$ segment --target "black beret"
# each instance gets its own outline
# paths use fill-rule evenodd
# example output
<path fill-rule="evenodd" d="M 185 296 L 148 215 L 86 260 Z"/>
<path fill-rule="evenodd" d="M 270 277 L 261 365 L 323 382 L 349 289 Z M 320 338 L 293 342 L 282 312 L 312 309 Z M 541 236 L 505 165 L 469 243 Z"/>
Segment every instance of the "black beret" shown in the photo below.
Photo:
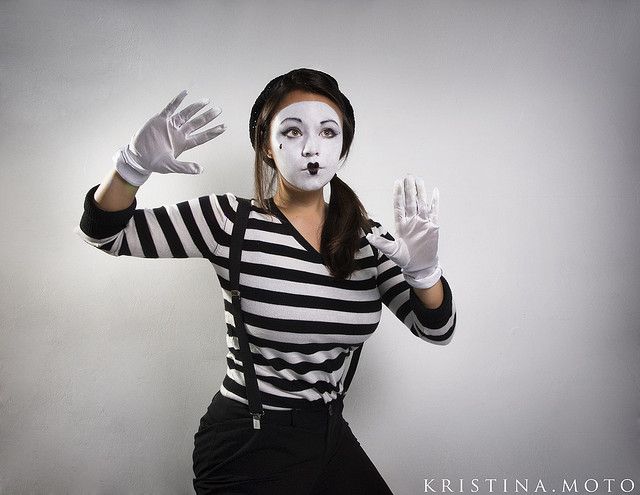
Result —
<path fill-rule="evenodd" d="M 297 71 L 311 71 L 320 73 L 331 81 L 335 88 L 338 92 L 343 102 L 345 109 L 345 119 L 351 121 L 355 132 L 355 119 L 353 109 L 347 97 L 339 90 L 337 81 L 331 76 L 323 72 L 312 69 L 296 69 L 286 74 L 283 74 L 273 79 L 267 84 L 254 103 L 251 110 L 249 122 L 249 135 L 252 146 L 255 150 L 255 129 L 258 117 L 263 108 L 264 104 L 273 88 L 278 84 L 286 77 Z"/>
<path fill-rule="evenodd" d="M 253 147 L 255 150 L 255 129 L 258 117 L 269 94 L 276 84 L 286 76 L 283 74 L 273 79 L 267 84 L 254 103 L 251 110 L 249 125 L 249 135 Z"/>

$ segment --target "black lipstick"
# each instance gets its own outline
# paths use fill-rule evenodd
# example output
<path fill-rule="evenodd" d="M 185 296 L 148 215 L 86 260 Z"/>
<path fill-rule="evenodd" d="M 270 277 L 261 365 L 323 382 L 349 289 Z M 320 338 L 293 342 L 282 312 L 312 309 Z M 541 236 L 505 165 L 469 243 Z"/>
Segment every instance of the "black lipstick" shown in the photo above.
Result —
<path fill-rule="evenodd" d="M 307 164 L 307 168 L 311 175 L 316 175 L 319 169 L 319 163 L 317 162 L 310 162 Z"/>

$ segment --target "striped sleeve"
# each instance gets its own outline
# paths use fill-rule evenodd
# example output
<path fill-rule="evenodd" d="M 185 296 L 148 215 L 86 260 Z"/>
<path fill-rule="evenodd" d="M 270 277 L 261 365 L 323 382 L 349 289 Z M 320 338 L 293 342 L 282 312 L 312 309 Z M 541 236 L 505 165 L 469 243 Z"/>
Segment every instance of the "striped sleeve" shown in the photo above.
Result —
<path fill-rule="evenodd" d="M 113 256 L 123 255 L 147 258 L 176 258 L 199 257 L 212 259 L 221 242 L 226 242 L 227 235 L 224 230 L 227 219 L 225 212 L 220 205 L 220 199 L 227 196 L 213 194 L 170 205 L 165 205 L 155 208 L 136 209 L 137 200 L 124 210 L 110 212 L 100 209 L 95 202 L 94 194 L 99 185 L 95 185 L 86 193 L 84 204 L 84 210 L 80 222 L 75 231 L 85 242 Z"/>
<path fill-rule="evenodd" d="M 418 297 L 412 288 L 406 281 L 399 266 L 378 250 L 374 250 L 377 254 L 377 283 L 382 301 L 411 332 L 419 338 L 430 343 L 441 345 L 448 344 L 451 340 L 456 323 L 456 310 L 451 289 L 445 277 L 441 276 L 444 292 L 444 298 L 440 307 L 432 309 L 426 307 Z M 394 240 L 393 236 L 378 222 L 372 221 L 372 230 L 387 239 Z"/>

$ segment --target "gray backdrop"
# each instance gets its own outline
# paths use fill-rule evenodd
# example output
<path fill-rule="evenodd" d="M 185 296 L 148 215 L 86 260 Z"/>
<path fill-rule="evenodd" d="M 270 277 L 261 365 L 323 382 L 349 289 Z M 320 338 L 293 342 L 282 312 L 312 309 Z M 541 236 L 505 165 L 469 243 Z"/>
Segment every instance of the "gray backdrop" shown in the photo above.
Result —
<path fill-rule="evenodd" d="M 153 207 L 216 192 L 252 196 L 252 153 L 246 124 L 253 101 L 269 79 L 296 67 L 313 67 L 334 74 L 355 108 L 357 131 L 350 158 L 340 175 L 354 188 L 371 214 L 393 233 L 392 180 L 410 171 L 441 191 L 440 259 L 458 306 L 457 334 L 449 346 L 433 346 L 416 338 L 386 308 L 379 328 L 366 345 L 344 412 L 366 451 L 397 494 L 425 493 L 424 478 L 451 479 L 453 493 L 472 492 L 471 479 L 479 478 L 479 493 L 491 492 L 485 478 L 498 478 L 492 492 L 512 491 L 516 479 L 529 479 L 530 493 L 541 478 L 548 493 L 564 480 L 597 480 L 599 493 L 607 493 L 603 478 L 614 478 L 613 493 L 627 477 L 640 494 L 639 300 L 640 114 L 640 2 L 617 1 L 515 2 L 251 1 L 229 2 L 7 1 L 0 3 L 2 260 L 0 367 L 0 493 L 192 493 L 191 455 L 197 422 L 223 379 L 225 367 L 224 315 L 219 285 L 207 260 L 113 258 L 85 244 L 72 232 L 81 215 L 84 195 L 112 167 L 111 156 L 147 120 L 183 88 L 190 90 L 184 105 L 206 96 L 223 109 L 224 135 L 181 156 L 205 166 L 202 176 L 154 175 L 138 193 L 139 207 Z"/>

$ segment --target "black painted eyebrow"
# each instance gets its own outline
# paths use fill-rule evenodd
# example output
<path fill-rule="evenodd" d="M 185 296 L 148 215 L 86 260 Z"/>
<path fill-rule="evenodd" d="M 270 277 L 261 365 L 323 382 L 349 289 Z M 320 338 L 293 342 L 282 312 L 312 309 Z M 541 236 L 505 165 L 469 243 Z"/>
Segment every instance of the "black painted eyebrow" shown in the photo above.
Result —
<path fill-rule="evenodd" d="M 295 120 L 301 123 L 302 123 L 301 119 L 297 118 L 290 117 L 283 119 L 284 120 L 280 123 L 282 124 L 287 120 Z"/>
<path fill-rule="evenodd" d="M 302 120 L 298 118 L 289 117 L 284 119 L 283 120 L 280 125 L 281 125 L 287 120 L 291 119 L 299 122 L 302 123 Z M 335 121 L 332 119 L 328 119 L 330 120 L 325 120 L 320 122 L 321 125 L 326 123 L 328 122 L 332 122 L 337 125 L 339 126 L 339 124 Z"/>

